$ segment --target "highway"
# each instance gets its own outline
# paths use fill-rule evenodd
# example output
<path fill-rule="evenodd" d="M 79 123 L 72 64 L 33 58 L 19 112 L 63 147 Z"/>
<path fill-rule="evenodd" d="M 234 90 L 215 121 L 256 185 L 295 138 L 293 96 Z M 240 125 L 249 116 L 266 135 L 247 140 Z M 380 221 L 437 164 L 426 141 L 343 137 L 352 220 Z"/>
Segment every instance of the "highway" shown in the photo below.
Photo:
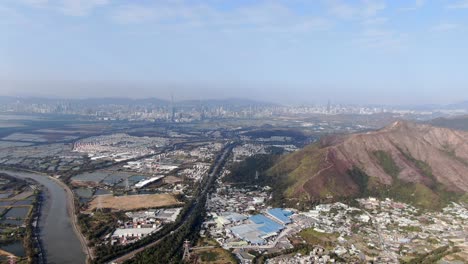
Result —
<path fill-rule="evenodd" d="M 145 250 L 158 244 L 162 240 L 176 232 L 182 227 L 189 217 L 193 212 L 193 210 L 199 202 L 201 198 L 207 194 L 211 186 L 214 181 L 219 175 L 224 165 L 226 160 L 231 152 L 233 147 L 232 144 L 228 144 L 223 148 L 222 153 L 216 161 L 211 173 L 208 174 L 206 180 L 207 184 L 205 184 L 197 197 L 193 201 L 188 211 L 185 216 L 180 222 L 175 225 L 173 229 L 166 235 L 161 238 L 146 245 L 142 247 L 132 251 L 109 262 L 110 263 L 122 263 L 132 258 L 137 254 Z"/>

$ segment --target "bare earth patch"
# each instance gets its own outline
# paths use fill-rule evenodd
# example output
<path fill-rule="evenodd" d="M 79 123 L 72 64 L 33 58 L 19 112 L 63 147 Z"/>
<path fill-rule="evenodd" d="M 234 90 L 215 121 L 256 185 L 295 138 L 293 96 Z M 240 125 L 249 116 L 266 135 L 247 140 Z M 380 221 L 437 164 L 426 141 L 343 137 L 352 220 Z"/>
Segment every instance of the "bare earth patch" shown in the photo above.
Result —
<path fill-rule="evenodd" d="M 143 195 L 132 195 L 124 196 L 102 195 L 95 197 L 91 202 L 88 210 L 91 211 L 99 206 L 99 203 L 101 208 L 107 208 L 119 210 L 133 210 L 145 208 L 151 208 L 162 207 L 181 204 L 173 195 L 169 194 L 147 194 Z"/>

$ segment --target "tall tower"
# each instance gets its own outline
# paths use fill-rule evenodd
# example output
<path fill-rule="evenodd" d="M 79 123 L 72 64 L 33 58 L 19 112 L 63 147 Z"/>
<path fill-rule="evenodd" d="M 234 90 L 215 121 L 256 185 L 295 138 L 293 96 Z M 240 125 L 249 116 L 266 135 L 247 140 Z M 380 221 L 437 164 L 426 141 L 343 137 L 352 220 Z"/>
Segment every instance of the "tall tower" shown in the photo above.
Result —
<path fill-rule="evenodd" d="M 327 113 L 330 113 L 331 109 L 331 104 L 330 100 L 328 100 L 327 109 Z"/>
<path fill-rule="evenodd" d="M 171 95 L 171 122 L 174 122 L 175 120 L 175 110 L 174 101 L 174 97 L 172 93 Z"/>
<path fill-rule="evenodd" d="M 10 254 L 9 258 L 9 262 L 7 263 L 12 264 L 16 264 L 17 262 L 16 261 L 16 257 L 15 256 L 11 256 Z"/>
<path fill-rule="evenodd" d="M 130 187 L 128 177 L 125 179 L 125 191 L 129 191 L 130 189 Z"/>
<path fill-rule="evenodd" d="M 183 248 L 184 252 L 183 255 L 183 259 L 184 261 L 188 261 L 190 258 L 190 241 L 186 240 L 184 242 Z"/>
<path fill-rule="evenodd" d="M 98 210 L 102 212 L 102 195 L 98 195 L 97 197 L 98 201 L 98 205 L 96 211 L 98 211 Z"/>

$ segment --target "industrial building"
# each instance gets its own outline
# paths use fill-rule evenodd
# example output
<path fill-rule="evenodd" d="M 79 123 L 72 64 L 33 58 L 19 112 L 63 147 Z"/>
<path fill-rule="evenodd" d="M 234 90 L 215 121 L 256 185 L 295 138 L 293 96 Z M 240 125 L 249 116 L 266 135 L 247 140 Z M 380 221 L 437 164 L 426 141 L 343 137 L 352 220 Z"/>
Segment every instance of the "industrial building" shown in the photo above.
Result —
<path fill-rule="evenodd" d="M 269 209 L 265 214 L 259 214 L 249 217 L 245 224 L 240 225 L 232 227 L 229 229 L 232 234 L 241 239 L 247 241 L 251 244 L 262 245 L 266 244 L 268 238 L 277 236 L 291 221 L 290 217 L 293 213 L 279 208 Z"/>

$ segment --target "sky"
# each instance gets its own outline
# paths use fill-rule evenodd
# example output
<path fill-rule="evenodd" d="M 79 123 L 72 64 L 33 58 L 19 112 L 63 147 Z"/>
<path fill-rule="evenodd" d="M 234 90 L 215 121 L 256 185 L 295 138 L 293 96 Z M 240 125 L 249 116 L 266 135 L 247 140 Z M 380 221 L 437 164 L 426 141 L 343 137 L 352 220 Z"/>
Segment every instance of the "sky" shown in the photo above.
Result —
<path fill-rule="evenodd" d="M 410 104 L 449 103 L 468 100 L 468 0 L 256 0 L 61 0 L 0 0 L 0 95 L 15 96 L 74 97 L 151 97 L 170 98 L 172 93 L 177 100 L 237 97 L 286 103 L 326 103 L 329 99 L 337 103 Z"/>

